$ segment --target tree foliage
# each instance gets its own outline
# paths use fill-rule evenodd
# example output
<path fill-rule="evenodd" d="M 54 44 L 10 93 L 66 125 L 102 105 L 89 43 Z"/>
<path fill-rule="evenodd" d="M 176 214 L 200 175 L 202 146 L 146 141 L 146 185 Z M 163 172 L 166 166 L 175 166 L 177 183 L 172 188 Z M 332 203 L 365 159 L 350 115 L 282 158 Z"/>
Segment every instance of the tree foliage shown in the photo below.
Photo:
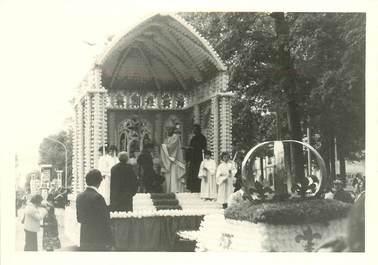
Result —
<path fill-rule="evenodd" d="M 71 130 L 66 131 L 61 131 L 57 134 L 51 135 L 44 139 L 40 145 L 39 153 L 40 157 L 40 164 L 50 164 L 54 167 L 53 174 L 54 175 L 56 174 L 55 170 L 64 170 L 63 171 L 63 178 L 65 175 L 65 151 L 62 145 L 49 139 L 54 139 L 66 145 L 67 151 L 67 167 L 68 185 L 72 184 L 71 183 L 72 175 L 72 141 Z"/>
<path fill-rule="evenodd" d="M 336 137 L 340 156 L 352 159 L 361 158 L 357 154 L 365 149 L 365 15 L 360 13 L 194 13 L 181 13 L 213 46 L 227 65 L 230 78 L 229 89 L 237 94 L 233 108 L 234 118 L 233 124 L 234 145 L 251 146 L 258 142 L 272 138 L 272 121 L 258 115 L 250 108 L 262 109 L 267 108 L 282 114 L 287 113 L 289 101 L 294 100 L 298 120 L 297 129 L 303 135 L 308 125 L 318 137 L 313 139 L 323 155 L 328 162 L 332 160 L 333 144 Z M 280 118 L 283 139 L 289 137 L 289 114 Z M 292 67 L 283 68 L 282 59 L 292 63 Z M 288 27 L 287 35 L 277 33 L 284 32 L 284 26 Z M 289 55 L 285 60 L 281 53 L 286 51 Z M 279 17 L 281 24 L 276 23 Z M 292 82 L 287 85 L 288 80 Z"/>

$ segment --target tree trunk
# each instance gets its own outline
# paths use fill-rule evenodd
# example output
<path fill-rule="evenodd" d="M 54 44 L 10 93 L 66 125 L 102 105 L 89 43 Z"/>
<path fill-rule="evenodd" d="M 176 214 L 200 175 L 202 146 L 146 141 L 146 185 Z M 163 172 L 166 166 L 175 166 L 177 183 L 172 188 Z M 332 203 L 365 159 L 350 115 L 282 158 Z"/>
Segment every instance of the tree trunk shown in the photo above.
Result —
<path fill-rule="evenodd" d="M 287 114 L 289 131 L 291 139 L 299 141 L 302 141 L 302 134 L 300 122 L 300 116 L 297 108 L 296 97 L 296 76 L 293 61 L 290 54 L 289 43 L 289 27 L 287 21 L 285 20 L 284 13 L 280 12 L 281 13 L 272 13 L 271 16 L 275 22 L 275 28 L 277 36 L 278 48 L 278 61 L 280 68 L 280 74 L 282 87 L 285 92 L 287 99 Z M 291 145 L 292 170 L 296 182 L 300 182 L 304 177 L 304 164 L 303 149 L 301 145 L 295 144 Z"/>
<path fill-rule="evenodd" d="M 262 182 L 264 178 L 264 166 L 263 159 L 264 159 L 261 155 L 260 160 L 260 174 L 261 172 L 260 181 Z"/>
<path fill-rule="evenodd" d="M 330 175 L 331 181 L 334 181 L 336 179 L 336 175 L 335 158 L 335 143 L 334 138 L 333 136 L 329 136 L 331 137 L 330 142 L 330 144 L 328 148 L 329 149 L 330 159 Z"/>
<path fill-rule="evenodd" d="M 346 169 L 345 156 L 344 151 L 342 147 L 342 146 L 338 140 L 337 142 L 337 147 L 339 162 L 339 168 L 340 176 L 344 182 L 345 184 L 346 182 Z"/>

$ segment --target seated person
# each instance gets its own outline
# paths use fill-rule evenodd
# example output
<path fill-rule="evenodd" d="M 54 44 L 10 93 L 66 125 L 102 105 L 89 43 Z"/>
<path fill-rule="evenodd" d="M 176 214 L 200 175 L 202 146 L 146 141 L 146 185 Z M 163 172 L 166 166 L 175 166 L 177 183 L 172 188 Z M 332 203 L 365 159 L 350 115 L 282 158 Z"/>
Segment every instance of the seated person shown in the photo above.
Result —
<path fill-rule="evenodd" d="M 334 197 L 333 199 L 341 201 L 347 203 L 353 203 L 354 201 L 354 200 L 351 194 L 345 191 L 343 187 L 344 185 L 342 181 L 340 180 L 335 180 L 334 182 L 334 186 L 335 190 L 334 193 Z"/>

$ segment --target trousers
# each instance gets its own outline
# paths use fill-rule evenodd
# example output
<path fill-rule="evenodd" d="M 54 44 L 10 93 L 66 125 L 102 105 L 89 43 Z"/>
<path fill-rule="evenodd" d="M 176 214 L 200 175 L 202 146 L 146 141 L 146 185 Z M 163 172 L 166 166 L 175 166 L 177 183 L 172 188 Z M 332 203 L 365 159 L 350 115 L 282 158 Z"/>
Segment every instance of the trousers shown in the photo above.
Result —
<path fill-rule="evenodd" d="M 32 232 L 27 230 L 23 230 L 25 231 L 25 242 L 24 251 L 38 251 L 37 233 L 38 232 Z"/>

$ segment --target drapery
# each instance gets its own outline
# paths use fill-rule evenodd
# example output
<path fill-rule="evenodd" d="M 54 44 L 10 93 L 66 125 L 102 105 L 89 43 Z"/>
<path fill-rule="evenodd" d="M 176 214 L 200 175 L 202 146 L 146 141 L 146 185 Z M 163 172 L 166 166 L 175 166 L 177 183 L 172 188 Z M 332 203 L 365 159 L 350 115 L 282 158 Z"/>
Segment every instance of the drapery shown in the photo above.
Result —
<path fill-rule="evenodd" d="M 161 146 L 161 156 L 162 164 L 164 171 L 166 188 L 165 191 L 169 193 L 170 192 L 184 192 L 184 183 L 183 183 L 185 172 L 185 166 L 184 162 L 180 137 L 178 134 L 174 134 L 167 138 Z"/>
<path fill-rule="evenodd" d="M 160 216 L 137 218 L 124 218 L 120 219 L 116 218 L 112 219 L 112 226 L 116 250 L 123 251 L 175 251 L 177 240 L 177 232 L 185 230 L 198 230 L 201 222 L 203 219 L 203 215 L 198 216 Z"/>

